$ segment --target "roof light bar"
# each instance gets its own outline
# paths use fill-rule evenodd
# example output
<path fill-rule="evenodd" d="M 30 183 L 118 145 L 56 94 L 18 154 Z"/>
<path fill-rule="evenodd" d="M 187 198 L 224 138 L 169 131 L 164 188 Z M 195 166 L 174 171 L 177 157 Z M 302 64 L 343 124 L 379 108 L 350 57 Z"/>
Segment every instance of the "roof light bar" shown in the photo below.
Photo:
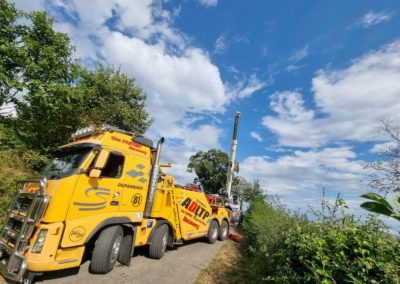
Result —
<path fill-rule="evenodd" d="M 72 139 L 76 139 L 88 136 L 95 132 L 96 128 L 93 126 L 89 126 L 87 127 L 86 127 L 79 129 L 74 133 L 71 136 Z"/>

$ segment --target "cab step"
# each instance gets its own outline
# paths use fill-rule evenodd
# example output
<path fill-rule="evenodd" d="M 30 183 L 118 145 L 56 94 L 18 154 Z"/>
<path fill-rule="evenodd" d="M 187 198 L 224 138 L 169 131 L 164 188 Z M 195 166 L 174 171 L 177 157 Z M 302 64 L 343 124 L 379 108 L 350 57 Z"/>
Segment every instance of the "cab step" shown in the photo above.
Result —
<path fill-rule="evenodd" d="M 179 239 L 175 241 L 174 244 L 175 245 L 183 245 L 183 240 L 181 239 Z"/>

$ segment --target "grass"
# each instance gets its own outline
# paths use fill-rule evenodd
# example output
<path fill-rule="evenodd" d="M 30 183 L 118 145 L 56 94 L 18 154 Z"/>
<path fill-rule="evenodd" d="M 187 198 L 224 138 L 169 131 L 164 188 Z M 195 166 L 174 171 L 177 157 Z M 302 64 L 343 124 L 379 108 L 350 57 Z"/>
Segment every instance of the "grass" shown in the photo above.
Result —
<path fill-rule="evenodd" d="M 245 279 L 240 279 L 240 275 L 234 273 L 241 259 L 240 244 L 229 239 L 227 239 L 222 247 L 207 267 L 200 272 L 194 284 L 212 284 L 216 283 L 220 284 L 237 283 L 244 283 Z"/>

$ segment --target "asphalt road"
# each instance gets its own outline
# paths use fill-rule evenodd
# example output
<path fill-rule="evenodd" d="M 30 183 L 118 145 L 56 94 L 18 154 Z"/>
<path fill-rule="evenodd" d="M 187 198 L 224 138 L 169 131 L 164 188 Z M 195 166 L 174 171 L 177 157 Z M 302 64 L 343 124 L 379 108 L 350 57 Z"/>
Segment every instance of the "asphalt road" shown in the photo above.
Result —
<path fill-rule="evenodd" d="M 153 284 L 158 283 L 168 284 L 171 283 L 188 284 L 193 282 L 200 271 L 206 267 L 223 244 L 223 242 L 218 241 L 214 244 L 209 244 L 202 240 L 196 240 L 187 242 L 183 245 L 168 251 L 161 260 L 154 260 L 147 257 L 147 248 L 139 248 L 135 250 L 135 254 L 129 267 L 117 263 L 113 271 L 104 275 L 95 275 L 89 273 L 89 267 L 90 261 L 86 261 L 78 268 L 46 273 L 42 276 L 35 278 L 35 283 L 44 283 L 48 284 L 55 283 L 97 283 L 142 283 L 144 284 L 149 283 Z"/>

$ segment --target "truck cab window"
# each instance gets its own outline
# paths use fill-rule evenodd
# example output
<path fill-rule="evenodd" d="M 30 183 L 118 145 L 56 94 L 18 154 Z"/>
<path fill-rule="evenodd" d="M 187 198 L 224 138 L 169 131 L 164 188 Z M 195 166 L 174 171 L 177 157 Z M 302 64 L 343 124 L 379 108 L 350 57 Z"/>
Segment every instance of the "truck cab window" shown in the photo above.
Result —
<path fill-rule="evenodd" d="M 92 149 L 91 147 L 72 147 L 70 148 L 62 149 L 54 152 L 53 157 L 54 157 L 50 164 L 41 172 L 45 175 L 50 179 L 58 179 L 76 173 L 82 163 Z"/>
<path fill-rule="evenodd" d="M 122 172 L 124 163 L 124 157 L 123 155 L 118 153 L 112 152 L 110 154 L 106 164 L 104 168 L 102 169 L 100 177 L 113 178 L 117 178 L 121 177 Z"/>

